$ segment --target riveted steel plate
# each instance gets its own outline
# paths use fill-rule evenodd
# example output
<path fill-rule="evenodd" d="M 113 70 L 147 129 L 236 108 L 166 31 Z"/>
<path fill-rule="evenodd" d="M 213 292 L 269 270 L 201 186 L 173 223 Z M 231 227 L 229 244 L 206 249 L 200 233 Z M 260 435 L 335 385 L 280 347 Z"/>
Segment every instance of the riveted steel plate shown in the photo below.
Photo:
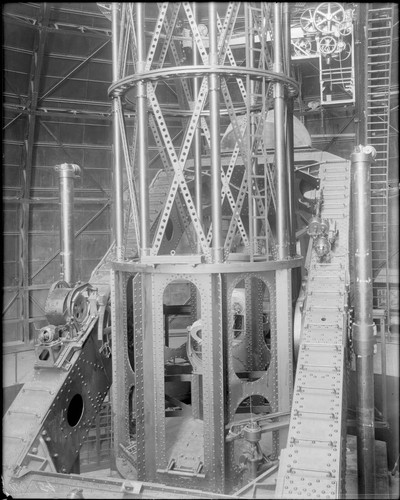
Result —
<path fill-rule="evenodd" d="M 293 474 L 289 474 L 285 476 L 285 483 L 283 491 L 283 498 L 337 498 L 337 481 L 329 478 L 308 478 L 304 476 L 300 476 Z"/>
<path fill-rule="evenodd" d="M 324 327 L 326 328 L 324 329 L 317 326 L 312 328 L 309 324 L 308 328 L 303 330 L 301 338 L 304 343 L 319 343 L 323 344 L 330 343 L 336 344 L 341 342 L 343 334 L 342 330 L 335 328 Z"/>

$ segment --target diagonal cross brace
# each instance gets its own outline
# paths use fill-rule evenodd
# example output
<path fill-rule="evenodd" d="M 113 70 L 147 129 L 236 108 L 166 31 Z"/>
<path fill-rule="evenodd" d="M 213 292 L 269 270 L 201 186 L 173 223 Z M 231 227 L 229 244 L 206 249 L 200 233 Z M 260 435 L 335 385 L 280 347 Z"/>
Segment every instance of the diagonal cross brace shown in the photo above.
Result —
<path fill-rule="evenodd" d="M 200 222 L 185 178 L 183 172 L 185 164 L 195 132 L 198 120 L 208 94 L 208 83 L 207 78 L 203 78 L 202 84 L 200 88 L 198 99 L 191 118 L 187 126 L 180 154 L 178 158 L 169 133 L 152 84 L 147 83 L 148 94 L 155 116 L 159 128 L 162 132 L 163 138 L 171 164 L 175 173 L 162 215 L 159 221 L 167 223 L 168 218 L 179 186 L 189 212 L 195 230 L 204 254 L 209 258 L 210 249 L 207 244 L 205 235 Z M 160 230 L 156 234 L 152 252 L 157 252 L 161 243 L 162 237 L 165 227 L 160 226 Z"/>

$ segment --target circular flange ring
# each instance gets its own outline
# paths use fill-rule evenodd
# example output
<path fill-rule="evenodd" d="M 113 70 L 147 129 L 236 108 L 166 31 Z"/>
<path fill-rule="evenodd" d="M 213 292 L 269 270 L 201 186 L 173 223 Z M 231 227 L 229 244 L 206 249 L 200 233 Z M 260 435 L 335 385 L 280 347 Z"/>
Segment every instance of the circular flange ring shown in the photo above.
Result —
<path fill-rule="evenodd" d="M 251 79 L 259 80 L 264 78 L 268 81 L 273 82 L 283 83 L 288 89 L 290 96 L 295 97 L 298 93 L 299 89 L 298 84 L 295 80 L 283 74 L 271 71 L 245 67 L 221 66 L 183 66 L 149 71 L 145 73 L 138 73 L 124 78 L 114 83 L 109 87 L 108 92 L 109 97 L 118 97 L 123 95 L 139 82 L 157 81 L 163 79 L 169 79 L 191 77 L 201 77 L 216 74 L 223 76 L 243 77 L 250 76 Z"/>

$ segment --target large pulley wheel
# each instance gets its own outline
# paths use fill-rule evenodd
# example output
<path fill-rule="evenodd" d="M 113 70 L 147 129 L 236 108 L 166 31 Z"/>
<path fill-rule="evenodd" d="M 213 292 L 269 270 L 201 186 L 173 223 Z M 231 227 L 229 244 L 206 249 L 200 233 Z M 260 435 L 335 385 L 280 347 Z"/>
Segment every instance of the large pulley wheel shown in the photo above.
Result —
<path fill-rule="evenodd" d="M 339 28 L 345 20 L 345 12 L 343 7 L 338 3 L 326 2 L 321 4 L 315 9 L 314 14 L 314 25 L 316 29 L 322 33 L 326 34 L 330 34 L 335 32 L 339 32 Z"/>
<path fill-rule="evenodd" d="M 304 32 L 309 33 L 314 33 L 316 30 L 314 24 L 314 13 L 313 9 L 306 9 L 302 14 L 300 18 L 300 25 Z"/>
<path fill-rule="evenodd" d="M 353 27 L 352 26 L 352 20 L 347 19 L 338 25 L 338 30 L 341 36 L 347 36 L 351 34 L 352 32 Z"/>
<path fill-rule="evenodd" d="M 325 55 L 329 55 L 333 53 L 336 49 L 337 48 L 337 44 L 336 39 L 332 36 L 328 35 L 323 37 L 322 37 L 319 43 L 320 50 L 321 54 Z"/>
<path fill-rule="evenodd" d="M 336 60 L 341 62 L 346 60 L 350 57 L 351 53 L 351 45 L 347 42 L 343 41 L 339 41 L 337 44 L 337 50 L 332 54 L 332 58 Z"/>

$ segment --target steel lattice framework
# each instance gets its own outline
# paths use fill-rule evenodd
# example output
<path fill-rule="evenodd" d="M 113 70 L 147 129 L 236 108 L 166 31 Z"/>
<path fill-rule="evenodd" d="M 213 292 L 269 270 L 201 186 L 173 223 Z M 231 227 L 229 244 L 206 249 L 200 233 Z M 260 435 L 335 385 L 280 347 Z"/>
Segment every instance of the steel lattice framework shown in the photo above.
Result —
<path fill-rule="evenodd" d="M 185 2 L 169 4 L 112 4 L 114 82 L 109 89 L 114 111 L 114 144 L 116 259 L 112 265 L 111 299 L 112 311 L 113 403 L 118 410 L 114 419 L 116 464 L 124 477 L 224 493 L 238 487 L 238 436 L 233 432 L 236 413 L 245 402 L 256 405 L 262 400 L 268 404 L 266 427 L 270 437 L 269 454 L 275 460 L 286 441 L 292 385 L 292 269 L 300 266 L 301 258 L 293 253 L 291 170 L 293 139 L 285 125 L 292 119 L 287 103 L 297 94 L 297 84 L 290 76 L 290 24 L 279 4 L 234 2 L 202 6 Z M 191 409 L 176 402 L 182 411 L 181 431 L 174 435 L 170 430 L 174 420 L 166 416 L 165 401 L 170 399 L 165 364 L 165 292 L 175 282 L 187 283 L 191 291 L 186 306 L 193 324 L 187 343 L 193 368 L 189 373 L 174 373 L 175 380 L 191 382 Z M 234 337 L 236 294 L 243 294 L 243 340 Z M 156 144 L 160 173 L 150 184 L 148 144 Z M 274 148 L 267 149 L 266 114 L 274 112 Z M 125 209 L 122 193 L 123 165 L 129 188 L 129 209 Z M 124 120 L 128 113 L 135 114 L 135 125 L 129 133 Z M 134 246 L 138 258 L 131 263 L 123 259 L 131 251 L 126 242 Z M 271 330 L 269 346 L 265 345 L 264 330 L 267 316 Z M 134 362 L 130 362 L 126 346 L 133 342 Z M 133 340 L 127 333 L 133 320 Z M 177 122 L 183 133 L 175 132 Z"/>
<path fill-rule="evenodd" d="M 224 213 L 230 216 L 229 230 L 224 235 L 223 252 L 226 259 L 237 235 L 252 259 L 260 252 L 273 259 L 274 238 L 271 234 L 267 214 L 271 202 L 275 205 L 274 168 L 265 146 L 263 127 L 267 113 L 273 108 L 272 85 L 282 85 L 292 96 L 297 90 L 297 84 L 282 72 L 272 71 L 271 37 L 270 6 L 264 3 L 258 8 L 231 2 L 221 16 L 216 12 L 218 41 L 213 53 L 204 46 L 210 42 L 198 32 L 206 26 L 195 20 L 196 8 L 187 3 L 169 5 L 165 3 L 160 6 L 156 17 L 150 21 L 154 26 L 149 47 L 141 48 L 142 54 L 139 59 L 137 39 L 145 37 L 144 24 L 136 28 L 134 7 L 130 4 L 122 4 L 120 13 L 115 81 L 109 90 L 114 101 L 129 189 L 136 240 L 145 255 L 155 256 L 159 254 L 172 207 L 176 204 L 181 219 L 192 226 L 192 234 L 207 262 L 212 262 L 211 242 L 216 228 L 205 226 L 201 216 L 201 193 L 192 189 L 199 171 L 209 176 L 211 159 L 223 154 L 218 193 Z M 149 140 L 154 140 L 164 169 L 170 177 L 170 186 L 151 241 L 143 226 L 149 231 L 148 221 L 144 222 L 149 211 L 149 201 L 144 193 L 148 191 L 148 185 L 137 185 L 135 179 L 144 177 L 140 167 L 146 157 Z M 128 137 L 124 121 L 124 103 L 136 100 L 136 126 L 132 137 Z M 213 136 L 210 131 L 218 122 L 220 136 L 228 130 L 234 138 L 234 144 L 228 154 L 219 138 L 216 144 L 212 144 Z M 181 119 L 184 129 L 180 144 L 174 143 L 170 122 L 176 122 L 177 116 Z M 217 92 L 210 84 L 216 77 L 223 101 L 218 100 L 218 113 L 222 120 L 216 120 L 216 112 L 211 105 L 213 95 Z M 192 56 L 193 64 L 189 65 L 181 47 L 185 45 L 185 38 L 195 44 Z M 243 212 L 249 212 L 248 219 L 254 222 L 245 226 L 243 220 Z M 164 103 L 166 90 L 170 90 L 168 104 Z M 142 111 L 149 117 L 143 124 Z M 267 22 L 270 29 L 263 29 L 263 23 Z M 141 131 L 146 124 L 146 135 Z"/>

